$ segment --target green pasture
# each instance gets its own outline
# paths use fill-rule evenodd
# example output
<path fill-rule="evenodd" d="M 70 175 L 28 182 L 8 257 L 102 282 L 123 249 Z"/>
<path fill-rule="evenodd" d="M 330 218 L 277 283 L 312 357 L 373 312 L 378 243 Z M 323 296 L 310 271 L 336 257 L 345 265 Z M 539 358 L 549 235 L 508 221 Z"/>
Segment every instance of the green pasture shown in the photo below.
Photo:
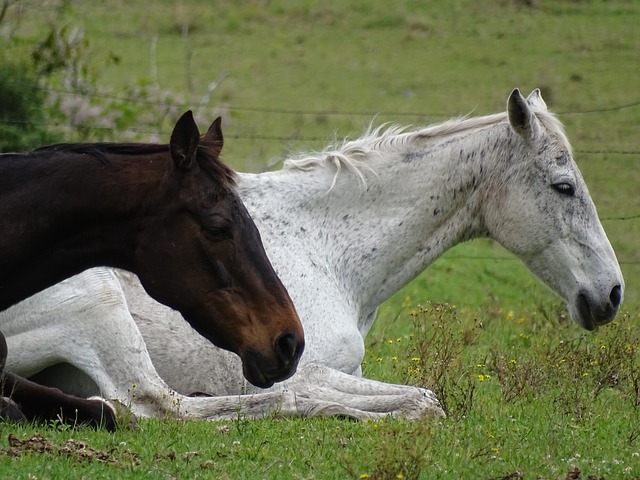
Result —
<path fill-rule="evenodd" d="M 63 73 L 45 89 L 61 110 L 63 100 L 90 106 L 70 124 L 52 120 L 51 127 L 69 140 L 166 140 L 181 111 L 192 107 L 203 131 L 218 114 L 223 116 L 224 160 L 243 172 L 279 168 L 284 157 L 293 152 L 319 149 L 337 139 L 360 134 L 370 121 L 422 125 L 461 115 L 501 112 L 513 87 L 527 92 L 539 86 L 548 105 L 564 122 L 578 162 L 626 277 L 625 303 L 615 323 L 589 334 L 570 321 L 561 303 L 512 256 L 490 240 L 479 240 L 455 247 L 382 307 L 369 339 L 363 371 L 367 377 L 428 387 L 437 392 L 449 415 L 445 421 L 406 422 L 394 419 L 366 424 L 339 419 L 238 419 L 225 423 L 146 420 L 112 434 L 58 426 L 0 426 L 0 471 L 5 478 L 30 479 L 86 478 L 453 479 L 640 479 L 640 178 L 640 3 L 635 1 L 543 0 L 372 1 L 302 0 L 220 2 L 199 0 L 145 2 L 114 0 L 101 1 L 12 1 L 0 25 L 0 35 L 7 41 L 1 58 L 26 59 L 53 29 L 69 37 L 79 27 L 85 35 L 77 50 L 85 86 L 71 85 Z"/>

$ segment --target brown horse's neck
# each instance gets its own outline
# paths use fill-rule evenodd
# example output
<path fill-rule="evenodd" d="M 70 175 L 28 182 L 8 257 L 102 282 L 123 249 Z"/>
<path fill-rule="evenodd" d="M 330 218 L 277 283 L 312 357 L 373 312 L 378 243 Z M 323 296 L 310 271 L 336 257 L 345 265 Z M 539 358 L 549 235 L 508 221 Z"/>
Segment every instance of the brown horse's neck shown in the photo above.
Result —
<path fill-rule="evenodd" d="M 156 152 L 139 159 L 128 159 L 119 154 L 106 160 L 105 156 L 85 153 L 64 153 L 53 150 L 21 155 L 7 155 L 0 157 L 0 214 L 4 224 L 0 242 L 0 310 L 89 267 L 103 265 L 131 268 L 138 225 L 148 220 L 152 210 L 146 206 L 157 204 L 157 191 L 167 191 L 167 187 L 154 188 L 168 181 L 167 169 L 174 167 L 165 147 L 164 154 Z"/>

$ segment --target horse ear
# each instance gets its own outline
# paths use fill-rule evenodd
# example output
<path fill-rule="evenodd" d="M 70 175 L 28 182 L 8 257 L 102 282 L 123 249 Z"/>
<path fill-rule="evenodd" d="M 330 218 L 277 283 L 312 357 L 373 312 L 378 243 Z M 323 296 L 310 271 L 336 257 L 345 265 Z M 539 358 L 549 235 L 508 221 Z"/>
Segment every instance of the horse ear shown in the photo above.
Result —
<path fill-rule="evenodd" d="M 523 97 L 518 88 L 515 88 L 512 92 L 508 100 L 507 107 L 509 122 L 515 132 L 526 140 L 530 140 L 534 137 L 535 129 L 534 123 L 535 121 L 533 114 L 532 114 L 526 99 Z"/>
<path fill-rule="evenodd" d="M 208 149 L 211 149 L 211 152 L 215 158 L 218 158 L 221 152 L 223 145 L 223 136 L 221 126 L 222 121 L 221 117 L 217 117 L 211 125 L 201 140 L 201 146 Z"/>
<path fill-rule="evenodd" d="M 528 104 L 532 107 L 538 108 L 540 110 L 547 111 L 547 106 L 545 102 L 542 97 L 540 89 L 536 87 L 529 95 L 526 99 Z"/>
<path fill-rule="evenodd" d="M 171 135 L 170 144 L 170 149 L 171 155 L 177 167 L 186 170 L 190 169 L 194 163 L 195 158 L 200 139 L 200 135 L 191 110 L 189 110 L 182 115 L 176 124 Z"/>

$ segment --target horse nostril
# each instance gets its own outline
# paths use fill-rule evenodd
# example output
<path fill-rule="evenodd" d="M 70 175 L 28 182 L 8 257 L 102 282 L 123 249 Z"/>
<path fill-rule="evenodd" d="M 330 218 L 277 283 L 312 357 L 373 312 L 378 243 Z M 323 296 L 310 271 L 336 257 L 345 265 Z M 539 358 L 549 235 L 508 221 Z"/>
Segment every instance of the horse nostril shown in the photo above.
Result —
<path fill-rule="evenodd" d="M 612 305 L 614 308 L 618 308 L 621 302 L 622 298 L 622 290 L 620 285 L 616 285 L 612 290 L 609 297 Z"/>
<path fill-rule="evenodd" d="M 301 352 L 300 343 L 296 336 L 291 333 L 284 333 L 276 340 L 276 350 L 279 357 L 283 362 L 288 362 L 295 361 L 298 359 Z"/>

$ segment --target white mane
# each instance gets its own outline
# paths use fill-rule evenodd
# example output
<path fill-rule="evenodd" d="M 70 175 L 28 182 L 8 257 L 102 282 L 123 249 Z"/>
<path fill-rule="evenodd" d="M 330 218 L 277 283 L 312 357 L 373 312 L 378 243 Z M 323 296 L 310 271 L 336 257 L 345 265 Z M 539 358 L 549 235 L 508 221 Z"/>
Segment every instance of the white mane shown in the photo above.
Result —
<path fill-rule="evenodd" d="M 330 190 L 334 187 L 338 174 L 344 169 L 356 175 L 362 187 L 366 189 L 366 178 L 361 169 L 365 168 L 375 174 L 373 168 L 365 162 L 373 156 L 379 156 L 386 150 L 397 148 L 420 141 L 453 135 L 470 130 L 485 128 L 500 123 L 508 121 L 506 112 L 478 117 L 462 117 L 454 118 L 438 124 L 432 125 L 413 131 L 407 132 L 408 126 L 401 126 L 394 124 L 383 124 L 375 128 L 371 123 L 362 136 L 353 140 L 345 139 L 338 145 L 330 146 L 323 151 L 302 154 L 294 158 L 288 159 L 284 162 L 283 169 L 295 169 L 307 171 L 320 167 L 325 168 L 335 168 L 336 172 Z M 562 124 L 553 113 L 546 110 L 535 109 L 534 114 L 546 130 L 558 136 L 568 149 L 571 149 Z"/>

